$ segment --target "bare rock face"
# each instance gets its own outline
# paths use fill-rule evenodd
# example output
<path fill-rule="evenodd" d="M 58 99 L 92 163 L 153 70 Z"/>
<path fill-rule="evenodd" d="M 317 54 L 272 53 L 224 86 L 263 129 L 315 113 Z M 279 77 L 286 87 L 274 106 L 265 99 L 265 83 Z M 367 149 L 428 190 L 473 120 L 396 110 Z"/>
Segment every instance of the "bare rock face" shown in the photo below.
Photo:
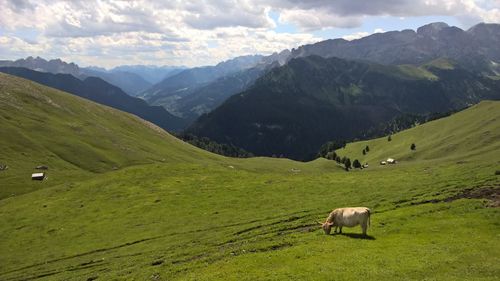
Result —
<path fill-rule="evenodd" d="M 451 59 L 478 69 L 490 62 L 500 62 L 500 24 L 490 24 L 480 23 L 467 31 L 441 22 L 437 22 L 422 26 L 415 31 L 411 30 L 393 31 L 374 34 L 357 40 L 347 41 L 342 39 L 328 40 L 309 45 L 305 45 L 293 50 L 289 59 L 314 55 L 325 57 L 337 57 L 347 59 L 360 59 L 385 64 L 419 64 L 442 57 Z"/>
<path fill-rule="evenodd" d="M 432 37 L 436 38 L 440 31 L 449 27 L 449 25 L 445 23 L 441 22 L 437 22 L 435 23 L 431 23 L 418 28 L 417 30 L 417 34 L 423 36 Z"/>
<path fill-rule="evenodd" d="M 497 46 L 500 46 L 500 24 L 490 24 L 480 23 L 470 28 L 467 32 L 473 39 L 477 44 L 479 48 L 478 52 L 484 53 L 486 57 L 496 62 L 500 62 L 500 48 Z"/>
<path fill-rule="evenodd" d="M 30 56 L 25 59 L 21 59 L 14 61 L 1 61 L 0 66 L 11 67 L 21 67 L 44 72 L 55 73 L 53 74 L 63 73 L 70 74 L 76 76 L 80 75 L 80 69 L 76 64 L 72 63 L 66 63 L 59 59 L 48 60 L 38 57 L 35 58 Z"/>

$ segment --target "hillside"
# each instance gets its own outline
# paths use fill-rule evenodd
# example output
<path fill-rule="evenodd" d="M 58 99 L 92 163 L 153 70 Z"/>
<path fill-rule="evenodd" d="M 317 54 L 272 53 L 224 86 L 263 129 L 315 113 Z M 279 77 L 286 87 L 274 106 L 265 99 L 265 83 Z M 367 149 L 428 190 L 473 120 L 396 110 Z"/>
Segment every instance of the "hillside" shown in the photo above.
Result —
<path fill-rule="evenodd" d="M 134 114 L 151 122 L 156 124 L 164 129 L 174 131 L 182 129 L 185 125 L 185 121 L 171 114 L 166 110 L 159 106 L 151 106 L 141 99 L 132 97 L 128 95 L 119 88 L 96 77 L 89 77 L 83 80 L 83 81 L 69 74 L 56 74 L 34 71 L 26 68 L 6 67 L 0 67 L 0 72 L 7 73 L 21 77 L 52 87 L 56 88 L 93 101 Z"/>
<path fill-rule="evenodd" d="M 304 280 L 352 280 L 362 278 L 373 280 L 496 280 L 500 272 L 500 245 L 498 241 L 500 209 L 491 207 L 499 203 L 500 181 L 495 174 L 500 158 L 498 121 L 500 117 L 499 102 L 485 102 L 464 111 L 393 136 L 393 142 L 408 142 L 402 137 L 418 134 L 434 137 L 416 145 L 421 157 L 409 157 L 400 165 L 345 172 L 332 161 L 321 159 L 307 163 L 268 158 L 230 159 L 207 153 L 181 142 L 134 116 L 55 90 L 16 77 L 0 74 L 0 159 L 7 159 L 9 170 L 0 171 L 0 187 L 25 191 L 0 200 L 0 280 L 277 280 L 295 279 Z M 371 227 L 365 240 L 359 234 L 359 228 L 344 228 L 344 235 L 324 235 L 316 221 L 325 219 L 331 209 L 346 206 L 366 206 L 372 209 Z M 439 136 L 443 126 L 452 126 L 458 129 L 452 158 L 441 152 L 434 158 L 430 149 L 444 147 L 445 136 Z M 49 164 L 49 180 L 33 183 L 26 179 L 37 164 Z M 383 146 L 373 142 L 373 153 L 380 153 Z M 353 148 L 361 144 L 348 144 L 346 149 Z M 478 131 L 478 123 L 486 129 Z M 459 165 L 457 159 L 467 159 Z"/>
<path fill-rule="evenodd" d="M 336 151 L 340 156 L 347 156 L 352 160 L 357 159 L 361 162 L 378 166 L 379 162 L 388 158 L 394 158 L 403 163 L 416 160 L 425 161 L 438 159 L 457 162 L 455 164 L 462 164 L 474 160 L 481 161 L 486 154 L 491 159 L 500 159 L 500 155 L 496 155 L 500 150 L 500 123 L 498 117 L 500 110 L 500 102 L 484 101 L 466 110 L 456 113 L 450 118 L 439 119 L 404 131 L 391 136 L 391 141 L 386 137 L 370 140 L 351 143 L 344 148 Z M 367 145 L 370 151 L 363 156 L 362 152 Z M 417 146 L 413 152 L 410 147 L 413 142 Z"/>
<path fill-rule="evenodd" d="M 199 161 L 218 157 L 186 144 L 170 135 L 155 125 L 129 114 L 50 88 L 10 75 L 0 73 L 0 136 L 0 164 L 9 166 L 8 170 L 0 172 L 0 199 L 14 194 L 18 195 L 39 188 L 40 184 L 31 182 L 30 176 L 37 165 L 49 165 L 49 179 L 43 186 L 64 183 L 95 176 L 97 174 L 137 164 L 175 162 L 188 160 Z"/>
<path fill-rule="evenodd" d="M 313 158 L 322 144 L 333 139 L 338 140 L 349 140 L 363 137 L 367 131 L 402 114 L 428 114 L 438 112 L 445 112 L 476 103 L 483 99 L 500 99 L 500 84 L 498 80 L 490 79 L 469 71 L 455 62 L 444 59 L 435 60 L 419 66 L 405 65 L 394 66 L 332 58 L 325 59 L 318 56 L 311 56 L 292 60 L 287 64 L 272 70 L 256 81 L 254 85 L 247 90 L 230 98 L 215 110 L 199 118 L 187 131 L 201 137 L 207 137 L 217 142 L 233 144 L 257 155 L 282 155 L 293 159 L 308 160 Z"/>

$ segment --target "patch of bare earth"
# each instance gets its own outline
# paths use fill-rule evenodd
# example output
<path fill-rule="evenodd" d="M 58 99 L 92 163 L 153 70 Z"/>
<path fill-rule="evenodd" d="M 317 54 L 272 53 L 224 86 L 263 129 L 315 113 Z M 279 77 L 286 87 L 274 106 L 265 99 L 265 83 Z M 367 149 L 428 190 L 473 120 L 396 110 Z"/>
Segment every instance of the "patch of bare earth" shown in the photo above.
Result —
<path fill-rule="evenodd" d="M 416 205 L 428 203 L 451 202 L 460 199 L 488 199 L 487 207 L 493 207 L 495 208 L 500 207 L 500 184 L 493 184 L 495 185 L 470 188 L 466 189 L 461 191 L 461 192 L 449 197 L 442 199 L 434 199 L 417 202 L 412 202 L 411 205 Z"/>

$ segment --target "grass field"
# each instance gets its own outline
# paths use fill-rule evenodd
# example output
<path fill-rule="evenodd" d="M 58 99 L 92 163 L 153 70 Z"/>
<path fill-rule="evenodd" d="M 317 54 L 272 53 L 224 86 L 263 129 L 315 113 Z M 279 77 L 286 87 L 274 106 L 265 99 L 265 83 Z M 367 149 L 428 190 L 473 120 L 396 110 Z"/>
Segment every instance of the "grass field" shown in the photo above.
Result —
<path fill-rule="evenodd" d="M 268 158 L 234 159 L 214 155 L 180 142 L 134 117 L 24 80 L 2 75 L 0 79 L 0 116 L 1 120 L 0 161 L 9 165 L 10 169 L 0 172 L 0 184 L 3 197 L 0 201 L 0 280 L 350 280 L 363 278 L 370 280 L 497 280 L 500 275 L 500 209 L 490 206 L 499 199 L 500 180 L 494 171 L 499 170 L 500 102 L 484 102 L 463 112 L 393 135 L 390 143 L 386 138 L 351 144 L 337 153 L 370 162 L 370 168 L 346 172 L 332 161 L 320 159 L 307 163 Z M 344 229 L 344 235 L 324 235 L 316 221 L 325 219 L 331 209 L 345 206 L 367 206 L 373 211 L 369 235 L 365 240 L 359 228 Z M 49 180 L 31 183 L 28 174 L 39 164 L 49 164 Z M 396 165 L 378 166 L 378 160 L 392 156 L 401 161 Z M 45 120 L 44 130 L 29 120 Z M 360 151 L 370 144 L 370 152 L 363 159 Z M 69 124 L 81 124 L 82 135 Z M 417 152 L 408 148 L 412 142 L 417 144 Z M 65 110 L 53 109 L 50 100 Z"/>

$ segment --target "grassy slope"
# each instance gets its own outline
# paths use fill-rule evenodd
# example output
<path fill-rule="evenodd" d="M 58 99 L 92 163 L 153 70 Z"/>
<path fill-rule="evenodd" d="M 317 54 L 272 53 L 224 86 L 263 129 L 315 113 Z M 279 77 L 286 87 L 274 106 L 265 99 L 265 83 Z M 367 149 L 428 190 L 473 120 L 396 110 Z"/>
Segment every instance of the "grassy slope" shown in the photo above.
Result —
<path fill-rule="evenodd" d="M 455 165 L 466 162 L 475 161 L 481 162 L 489 160 L 500 159 L 498 152 L 500 148 L 500 102 L 485 101 L 464 111 L 454 114 L 452 118 L 432 121 L 391 136 L 392 141 L 389 142 L 387 137 L 347 144 L 346 148 L 336 151 L 341 156 L 347 156 L 352 160 L 357 159 L 361 162 L 376 165 L 381 161 L 391 157 L 401 161 L 401 165 L 411 160 L 427 161 L 435 159 L 442 161 L 449 161 Z M 368 144 L 370 152 L 363 156 L 362 151 Z M 410 147 L 413 142 L 416 146 L 416 150 L 412 151 Z"/>
<path fill-rule="evenodd" d="M 158 139 L 158 151 L 164 151 L 172 157 L 172 161 L 160 162 L 153 159 L 150 164 L 133 165 L 117 170 L 95 173 L 76 168 L 77 177 L 67 181 L 63 179 L 47 188 L 0 200 L 0 280 L 40 279 L 45 280 L 85 280 L 91 276 L 102 280 L 170 280 L 174 279 L 209 280 L 294 280 L 347 280 L 366 278 L 373 280 L 445 279 L 494 280 L 500 275 L 499 209 L 486 207 L 481 200 L 460 200 L 444 203 L 411 205 L 430 199 L 447 197 L 469 187 L 498 186 L 498 177 L 493 174 L 498 165 L 500 150 L 493 144 L 487 152 L 481 147 L 452 151 L 455 157 L 424 157 L 425 145 L 417 143 L 419 156 L 409 157 L 399 165 L 380 167 L 346 173 L 329 161 L 319 160 L 307 164 L 281 159 L 258 158 L 252 159 L 230 159 L 214 156 L 176 142 L 165 134 Z M 371 239 L 358 239 L 359 228 L 344 230 L 348 235 L 324 235 L 314 222 L 324 219 L 331 208 L 350 205 L 364 205 L 373 209 Z M 491 122 L 492 139 L 498 140 L 499 103 L 481 103 L 470 116 L 480 124 Z M 458 114 L 438 121 L 440 126 L 432 127 L 433 122 L 419 127 L 428 136 L 461 121 Z M 477 128 L 463 126 L 472 143 L 480 142 L 485 137 L 475 133 Z M 152 139 L 149 129 L 137 125 L 134 130 L 143 130 L 142 140 Z M 459 165 L 453 163 L 464 153 L 476 155 Z M 32 168 L 29 156 L 19 159 L 19 167 Z M 116 122 L 109 113 L 102 113 L 105 122 Z M 403 133 L 393 136 L 393 144 L 402 140 Z M 373 154 L 382 148 L 373 143 Z M 11 118 L 17 117 L 20 111 L 11 111 Z M 70 101 L 78 105 L 83 101 L 74 98 Z M 113 111 L 122 118 L 135 118 Z M 0 143 L 2 150 L 13 143 Z M 60 134 L 74 136 L 69 129 Z M 433 148 L 443 140 L 436 138 Z M 96 124 L 102 124 L 103 119 L 96 119 Z M 31 131 L 19 130 L 29 136 Z M 349 144 L 347 149 L 361 144 Z M 22 188 L 23 183 L 11 186 Z M 113 132 L 119 128 L 107 127 Z M 55 142 L 61 135 L 54 135 Z M 94 110 L 105 110 L 97 106 Z"/>
<path fill-rule="evenodd" d="M 0 198 L 31 191 L 42 186 L 51 186 L 73 178 L 77 180 L 92 177 L 94 173 L 110 172 L 114 167 L 120 168 L 132 165 L 159 162 L 176 163 L 180 161 L 195 161 L 199 157 L 204 158 L 217 159 L 216 155 L 210 154 L 179 141 L 155 126 L 132 115 L 107 107 L 19 78 L 0 73 L 0 148 L 0 164 L 8 165 L 9 169 L 0 173 Z M 31 181 L 30 176 L 36 165 L 49 165 L 48 180 L 42 183 Z"/>

